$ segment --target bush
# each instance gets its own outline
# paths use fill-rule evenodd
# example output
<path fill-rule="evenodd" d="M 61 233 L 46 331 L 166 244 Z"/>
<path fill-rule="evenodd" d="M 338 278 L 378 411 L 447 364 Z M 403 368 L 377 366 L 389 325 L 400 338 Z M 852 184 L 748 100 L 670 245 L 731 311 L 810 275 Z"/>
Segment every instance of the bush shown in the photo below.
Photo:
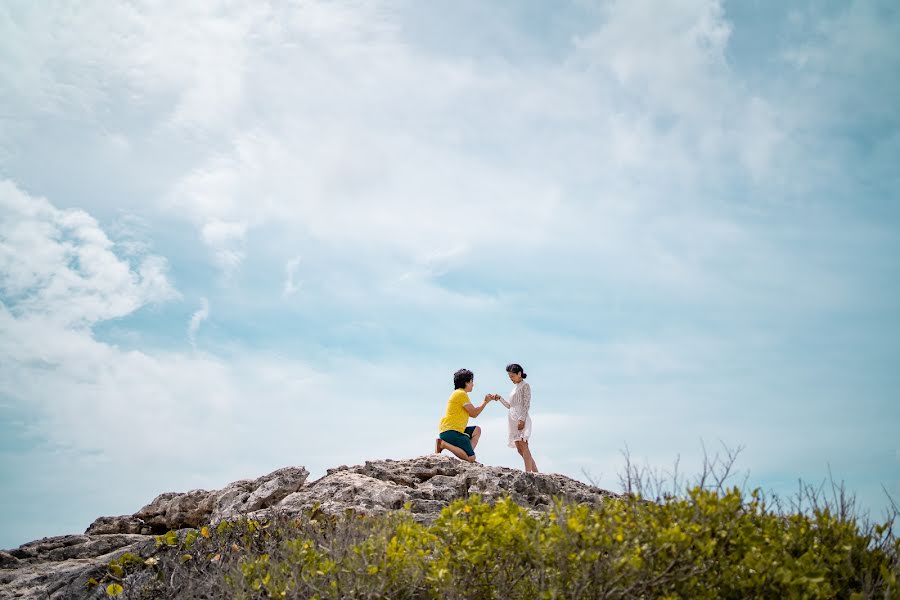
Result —
<path fill-rule="evenodd" d="M 857 516 L 853 497 L 832 482 L 830 498 L 821 487 L 803 486 L 790 504 L 727 484 L 738 452 L 726 449 L 724 457 L 705 455 L 702 474 L 686 485 L 676 475 L 667 476 L 633 465 L 627 452 L 622 495 L 593 506 L 557 502 L 547 513 L 530 512 L 506 498 L 489 505 L 476 496 L 449 504 L 431 525 L 415 522 L 409 508 L 373 518 L 347 512 L 340 517 L 325 515 L 317 508 L 296 519 L 277 514 L 267 521 L 245 519 L 157 536 L 153 557 L 127 554 L 110 563 L 105 577 L 87 584 L 121 598 L 358 599 L 468 599 L 781 598 L 900 599 L 900 541 L 893 535 L 898 507 L 879 524 Z"/>
<path fill-rule="evenodd" d="M 269 521 L 244 520 L 159 537 L 156 557 L 142 561 L 133 556 L 115 563 L 113 570 L 125 588 L 120 597 L 133 598 L 388 598 L 412 599 L 573 598 L 900 598 L 900 542 L 892 535 L 892 520 L 869 528 L 830 506 L 786 514 L 767 506 L 758 491 L 745 496 L 738 488 L 718 490 L 694 487 L 681 497 L 669 496 L 651 503 L 634 494 L 593 506 L 558 503 L 547 513 L 531 514 L 508 498 L 491 505 L 475 496 L 449 504 L 431 526 L 416 523 L 407 509 L 379 517 L 362 517 L 350 513 L 332 518 L 315 511 L 296 520 L 278 516 Z"/>

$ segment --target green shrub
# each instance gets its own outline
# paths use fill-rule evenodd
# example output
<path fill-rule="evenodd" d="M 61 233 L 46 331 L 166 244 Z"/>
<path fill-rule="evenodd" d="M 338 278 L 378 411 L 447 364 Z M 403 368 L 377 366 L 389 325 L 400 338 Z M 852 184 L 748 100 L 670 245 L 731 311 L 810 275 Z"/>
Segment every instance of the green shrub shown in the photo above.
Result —
<path fill-rule="evenodd" d="M 557 502 L 547 513 L 532 513 L 507 498 L 490 505 L 476 496 L 449 504 L 432 525 L 417 524 L 408 509 L 378 517 L 363 517 L 350 513 L 334 518 L 315 510 L 301 518 L 276 517 L 266 522 L 246 519 L 161 538 L 155 557 L 142 561 L 131 555 L 112 564 L 108 583 L 123 582 L 125 598 L 194 597 L 275 598 L 509 599 L 526 598 L 900 598 L 900 544 L 892 533 L 893 520 L 870 526 L 831 506 L 788 512 L 769 508 L 757 492 L 746 495 L 736 488 L 707 490 L 697 486 L 680 495 L 649 502 L 633 494 L 592 506 Z"/>

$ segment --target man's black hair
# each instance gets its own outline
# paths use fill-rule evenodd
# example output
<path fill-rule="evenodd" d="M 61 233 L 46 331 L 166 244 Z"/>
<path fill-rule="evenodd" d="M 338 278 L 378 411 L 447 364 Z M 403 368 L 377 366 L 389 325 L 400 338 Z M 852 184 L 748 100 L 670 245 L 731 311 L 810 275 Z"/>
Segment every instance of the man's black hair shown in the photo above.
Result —
<path fill-rule="evenodd" d="M 454 373 L 453 379 L 454 381 L 454 389 L 464 389 L 469 381 L 473 381 L 474 377 L 473 372 L 467 369 L 460 369 Z"/>

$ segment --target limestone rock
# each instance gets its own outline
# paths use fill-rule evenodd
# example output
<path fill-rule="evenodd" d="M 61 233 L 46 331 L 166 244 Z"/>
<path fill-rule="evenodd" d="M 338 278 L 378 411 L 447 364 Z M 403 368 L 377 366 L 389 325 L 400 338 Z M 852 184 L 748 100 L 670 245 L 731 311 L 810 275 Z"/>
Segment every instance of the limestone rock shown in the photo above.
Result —
<path fill-rule="evenodd" d="M 325 477 L 307 487 L 288 496 L 274 508 L 285 514 L 292 515 L 301 513 L 318 505 L 322 511 L 328 514 L 339 514 L 349 509 L 359 513 L 369 515 L 401 508 L 410 497 L 408 492 L 394 484 L 349 471 L 342 471 Z M 254 512 L 254 518 L 264 518 L 272 509 Z"/>
<path fill-rule="evenodd" d="M 145 540 L 147 536 L 122 534 L 98 536 L 78 535 L 68 535 L 46 538 L 25 544 L 9 553 L 21 561 L 61 561 L 72 559 L 92 558 L 104 555 L 126 546 Z"/>
<path fill-rule="evenodd" d="M 150 526 L 152 530 L 164 532 L 169 529 L 177 529 L 183 527 L 196 527 L 207 521 L 212 512 L 215 501 L 215 493 L 204 490 L 194 490 L 180 494 L 169 493 L 160 495 L 133 516 L 142 520 Z"/>
<path fill-rule="evenodd" d="M 414 518 L 423 522 L 432 522 L 443 507 L 455 500 L 477 494 L 487 501 L 494 501 L 506 495 L 525 508 L 535 511 L 548 510 L 555 496 L 573 502 L 596 503 L 613 494 L 563 476 L 554 474 L 529 474 L 519 470 L 470 464 L 447 456 L 427 455 L 416 459 L 369 461 L 360 466 L 331 469 L 325 476 L 290 495 L 272 508 L 253 513 L 254 518 L 263 518 L 275 510 L 290 516 L 310 510 L 314 505 L 327 514 L 338 514 L 348 509 L 363 514 L 376 514 L 399 509 L 409 501 Z"/>
<path fill-rule="evenodd" d="M 218 491 L 194 490 L 184 493 L 169 492 L 160 495 L 133 515 L 97 518 L 84 532 L 90 535 L 120 533 L 158 534 L 187 527 L 196 528 L 207 523 L 213 523 L 273 506 L 290 494 L 300 489 L 304 485 L 309 474 L 304 467 L 287 467 L 253 480 L 242 480 L 232 483 Z"/>
<path fill-rule="evenodd" d="M 20 560 L 11 554 L 6 552 L 0 552 L 0 569 L 6 569 L 15 568 L 19 564 Z"/>
<path fill-rule="evenodd" d="M 151 527 L 141 519 L 130 515 L 117 516 L 99 517 L 89 526 L 85 533 L 89 535 L 104 535 L 121 533 L 150 535 L 152 531 Z"/>
<path fill-rule="evenodd" d="M 289 495 L 301 489 L 306 482 L 309 472 L 303 467 L 287 467 L 255 480 L 243 480 L 232 483 L 216 494 L 215 505 L 210 518 L 211 523 L 216 523 L 224 519 L 228 519 L 275 505 Z"/>
<path fill-rule="evenodd" d="M 414 518 L 422 522 L 433 522 L 443 507 L 455 500 L 477 494 L 489 502 L 506 495 L 530 511 L 542 511 L 550 508 L 554 496 L 573 502 L 597 503 L 614 494 L 560 475 L 548 474 L 527 474 L 519 470 L 470 464 L 447 456 L 428 455 L 414 459 L 369 461 L 362 465 L 329 469 L 325 477 L 307 484 L 308 472 L 304 467 L 287 467 L 253 480 L 236 481 L 217 491 L 195 490 L 183 493 L 164 493 L 132 515 L 96 518 L 83 535 L 66 535 L 38 540 L 0 554 L 0 598 L 37 598 L 46 599 L 105 598 L 103 589 L 88 590 L 84 584 L 90 577 L 101 578 L 109 561 L 129 552 L 148 558 L 156 549 L 152 535 L 244 516 L 264 518 L 277 512 L 291 516 L 305 512 L 316 506 L 327 514 L 340 514 L 347 510 L 370 515 L 396 510 L 409 503 Z"/>
<path fill-rule="evenodd" d="M 127 552 L 146 553 L 153 547 L 152 539 L 142 535 L 117 534 L 96 536 L 82 535 L 70 535 L 45 538 L 25 544 L 9 552 L 2 553 L 6 558 L 0 558 L 0 598 L 37 598 L 70 599 L 90 597 L 85 584 L 90 577 L 101 577 L 108 563 Z M 146 542 L 151 539 L 149 548 Z"/>

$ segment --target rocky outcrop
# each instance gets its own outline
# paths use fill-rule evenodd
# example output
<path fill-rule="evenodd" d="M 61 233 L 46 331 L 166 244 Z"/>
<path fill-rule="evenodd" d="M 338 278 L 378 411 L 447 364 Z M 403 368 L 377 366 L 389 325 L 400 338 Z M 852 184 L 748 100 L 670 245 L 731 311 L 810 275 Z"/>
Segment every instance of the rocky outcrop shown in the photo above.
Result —
<path fill-rule="evenodd" d="M 100 578 L 109 562 L 129 551 L 138 553 L 150 551 L 155 545 L 149 536 L 130 534 L 111 534 L 107 535 L 69 535 L 46 538 L 25 544 L 16 549 L 4 552 L 0 558 L 0 598 L 40 598 L 67 599 L 105 597 L 105 593 L 99 595 L 90 593 L 85 584 L 92 577 Z"/>
<path fill-rule="evenodd" d="M 286 497 L 274 508 L 288 515 L 298 514 L 317 505 L 325 514 L 340 514 L 348 508 L 362 514 L 376 514 L 401 508 L 408 502 L 414 518 L 423 522 L 431 522 L 444 506 L 457 499 L 477 494 L 490 502 L 508 494 L 521 506 L 537 511 L 549 508 L 555 496 L 573 502 L 597 503 L 610 493 L 560 475 L 552 474 L 531 474 L 507 468 L 480 466 L 441 456 L 428 456 L 417 459 L 400 461 L 389 460 L 370 461 L 360 466 L 331 468 L 325 476 Z M 268 511 L 253 513 L 257 517 L 264 517 Z"/>
<path fill-rule="evenodd" d="M 101 575 L 109 561 L 129 552 L 148 557 L 155 545 L 153 535 L 244 516 L 263 518 L 276 512 L 290 516 L 301 514 L 315 507 L 327 514 L 340 514 L 349 509 L 361 514 L 373 515 L 399 509 L 408 503 L 414 518 L 425 523 L 434 520 L 442 508 L 454 500 L 477 494 L 490 501 L 508 495 L 521 506 L 533 511 L 547 510 L 555 496 L 571 502 L 596 503 L 613 494 L 560 475 L 550 474 L 527 474 L 518 470 L 469 464 L 449 457 L 432 455 L 408 460 L 368 461 L 363 465 L 332 468 L 319 480 L 307 484 L 308 471 L 301 467 L 288 467 L 254 480 L 237 481 L 218 491 L 195 490 L 183 493 L 164 493 L 132 515 L 96 518 L 83 535 L 70 535 L 43 539 L 0 553 L 0 598 L 39 598 L 65 599 L 105 597 L 101 589 L 89 591 L 85 585 L 89 578 Z"/>
<path fill-rule="evenodd" d="M 121 533 L 158 534 L 187 527 L 196 528 L 203 524 L 213 523 L 275 506 L 284 498 L 302 488 L 309 474 L 304 467 L 287 467 L 255 480 L 242 480 L 234 482 L 219 491 L 194 490 L 184 493 L 164 493 L 132 515 L 97 518 L 85 532 L 90 535 Z"/>

